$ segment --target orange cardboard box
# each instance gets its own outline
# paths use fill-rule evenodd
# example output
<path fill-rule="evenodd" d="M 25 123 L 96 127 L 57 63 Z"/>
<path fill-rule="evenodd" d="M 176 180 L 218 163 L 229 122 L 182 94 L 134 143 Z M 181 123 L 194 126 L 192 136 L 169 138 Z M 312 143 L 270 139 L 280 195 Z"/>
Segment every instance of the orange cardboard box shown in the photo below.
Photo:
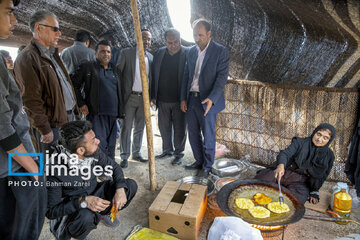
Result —
<path fill-rule="evenodd" d="M 149 222 L 150 228 L 173 236 L 181 239 L 182 240 L 196 240 L 197 238 L 201 223 L 205 213 L 207 204 L 207 186 L 204 186 L 196 184 L 189 184 L 172 181 L 168 181 L 162 189 L 152 204 L 149 209 Z"/>

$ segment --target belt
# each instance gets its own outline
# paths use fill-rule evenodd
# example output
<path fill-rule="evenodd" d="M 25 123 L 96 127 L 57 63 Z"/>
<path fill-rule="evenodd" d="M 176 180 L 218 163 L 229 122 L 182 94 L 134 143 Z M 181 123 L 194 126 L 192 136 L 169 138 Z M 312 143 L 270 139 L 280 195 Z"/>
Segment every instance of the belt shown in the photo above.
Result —
<path fill-rule="evenodd" d="M 142 96 L 142 92 L 133 91 L 130 93 L 138 96 Z"/>
<path fill-rule="evenodd" d="M 200 95 L 200 93 L 198 92 L 190 92 L 190 95 L 194 97 L 199 97 Z"/>
<path fill-rule="evenodd" d="M 73 110 L 69 110 L 65 112 L 67 112 L 67 114 L 72 114 L 73 112 Z"/>

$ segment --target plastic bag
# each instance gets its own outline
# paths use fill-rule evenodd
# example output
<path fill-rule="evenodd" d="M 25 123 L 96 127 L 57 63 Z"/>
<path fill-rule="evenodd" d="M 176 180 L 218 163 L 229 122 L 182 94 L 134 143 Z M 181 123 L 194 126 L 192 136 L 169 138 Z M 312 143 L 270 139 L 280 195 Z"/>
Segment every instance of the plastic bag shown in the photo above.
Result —
<path fill-rule="evenodd" d="M 350 196 L 351 194 L 352 200 L 352 208 L 355 209 L 360 207 L 360 198 L 357 196 L 356 189 L 351 189 L 349 192 Z"/>
<path fill-rule="evenodd" d="M 209 231 L 207 240 L 262 240 L 263 238 L 261 234 L 260 230 L 254 228 L 250 225 L 241 219 L 237 217 L 216 217 Z"/>
<path fill-rule="evenodd" d="M 220 158 L 224 156 L 228 153 L 230 152 L 230 150 L 226 148 L 226 146 L 217 142 L 216 143 L 216 148 L 215 155 L 215 159 Z"/>

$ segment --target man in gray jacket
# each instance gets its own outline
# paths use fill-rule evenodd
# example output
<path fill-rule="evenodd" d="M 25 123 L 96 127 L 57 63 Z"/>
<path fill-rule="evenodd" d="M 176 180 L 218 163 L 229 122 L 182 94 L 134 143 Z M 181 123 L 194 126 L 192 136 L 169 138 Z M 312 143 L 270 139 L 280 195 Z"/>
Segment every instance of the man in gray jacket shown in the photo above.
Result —
<path fill-rule="evenodd" d="M 141 162 L 146 162 L 148 159 L 143 158 L 140 152 L 145 124 L 145 118 L 142 91 L 142 85 L 141 81 L 138 51 L 137 47 L 124 49 L 120 52 L 120 55 L 117 67 L 119 71 L 119 75 L 122 82 L 125 108 L 125 117 L 121 132 L 120 155 L 122 160 L 121 167 L 125 169 L 128 165 L 128 159 L 130 155 L 131 136 L 131 132 L 134 124 L 132 151 L 132 158 Z M 146 29 L 142 29 L 143 47 L 144 47 L 145 55 L 146 70 L 148 78 L 151 83 L 151 66 L 153 57 L 150 53 L 146 51 L 151 45 L 151 33 Z"/>
<path fill-rule="evenodd" d="M 75 36 L 75 40 L 72 46 L 69 47 L 64 49 L 61 54 L 61 58 L 67 70 L 69 75 L 71 74 L 83 63 L 96 60 L 94 50 L 93 50 L 89 48 L 90 42 L 90 34 L 88 31 L 82 30 L 78 30 Z"/>
<path fill-rule="evenodd" d="M 29 133 L 29 122 L 26 114 L 23 109 L 20 91 L 12 77 L 7 70 L 4 59 L 0 57 L 0 161 L 0 239 L 26 239 L 33 240 L 38 239 L 45 219 L 46 203 L 46 191 L 43 177 L 37 164 L 32 157 L 27 154 L 35 152 Z M 17 21 L 13 15 L 14 7 L 21 1 L 17 0 L 0 0 L 0 39 L 7 39 Z M 21 156 L 20 154 L 25 154 L 25 156 Z"/>

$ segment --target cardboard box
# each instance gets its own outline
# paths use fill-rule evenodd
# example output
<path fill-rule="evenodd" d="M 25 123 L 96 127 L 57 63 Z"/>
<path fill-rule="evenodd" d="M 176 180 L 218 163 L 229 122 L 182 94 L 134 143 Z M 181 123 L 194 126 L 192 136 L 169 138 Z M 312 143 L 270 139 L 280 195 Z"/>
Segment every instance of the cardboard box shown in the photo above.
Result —
<path fill-rule="evenodd" d="M 149 222 L 150 228 L 173 236 L 185 240 L 192 240 L 197 239 L 198 233 L 206 210 L 207 202 L 207 186 L 204 186 L 196 184 L 191 184 L 169 181 L 165 185 L 160 192 L 152 204 L 149 209 Z"/>

